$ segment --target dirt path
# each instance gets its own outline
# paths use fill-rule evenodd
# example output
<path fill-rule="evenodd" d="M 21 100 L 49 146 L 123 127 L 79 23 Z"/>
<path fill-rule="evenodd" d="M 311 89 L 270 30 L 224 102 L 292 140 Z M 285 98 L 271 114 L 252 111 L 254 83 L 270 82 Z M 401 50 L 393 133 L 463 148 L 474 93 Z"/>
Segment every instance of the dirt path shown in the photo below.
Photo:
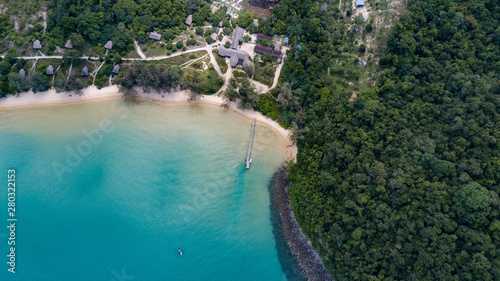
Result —
<path fill-rule="evenodd" d="M 93 76 L 93 80 L 92 85 L 95 85 L 95 81 L 97 74 L 100 69 L 104 64 L 105 62 L 103 61 L 95 71 L 91 73 L 91 76 Z"/>
<path fill-rule="evenodd" d="M 69 80 L 70 75 L 71 77 L 72 67 L 72 63 L 71 63 L 68 73 L 67 80 L 66 82 L 70 81 Z"/>
<path fill-rule="evenodd" d="M 142 59 L 146 59 L 146 55 L 143 53 L 138 44 L 136 40 L 134 40 L 135 48 L 136 46 L 136 51 Z"/>
<path fill-rule="evenodd" d="M 228 68 L 226 72 L 223 77 L 224 77 L 224 83 L 222 87 L 217 91 L 215 95 L 219 95 L 219 94 L 224 92 L 226 90 L 233 75 L 233 70 L 229 63 L 228 65 L 227 63 Z"/>

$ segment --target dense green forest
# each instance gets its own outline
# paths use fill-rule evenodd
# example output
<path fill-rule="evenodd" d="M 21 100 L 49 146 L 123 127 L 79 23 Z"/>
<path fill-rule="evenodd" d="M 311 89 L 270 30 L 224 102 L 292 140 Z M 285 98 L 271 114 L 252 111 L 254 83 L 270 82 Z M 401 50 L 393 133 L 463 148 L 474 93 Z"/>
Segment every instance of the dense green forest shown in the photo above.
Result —
<path fill-rule="evenodd" d="M 332 57 L 339 57 L 345 34 L 326 19 L 314 1 L 285 0 L 273 12 L 268 28 L 279 28 L 289 35 L 293 45 L 301 44 L 303 52 L 297 48 L 291 50 L 281 78 L 288 85 L 280 91 L 297 99 L 293 107 L 284 108 L 281 118 L 295 127 L 299 151 L 297 164 L 292 164 L 289 178 L 292 182 L 291 199 L 298 220 L 320 254 L 328 270 L 339 280 L 500 280 L 500 144 L 500 7 L 496 0 L 416 0 L 408 2 L 409 12 L 402 15 L 388 40 L 386 54 L 378 61 L 382 68 L 379 80 L 375 87 L 366 89 L 353 101 L 347 101 L 351 95 L 340 83 L 348 65 L 333 66 L 327 74 L 328 63 Z"/>
<path fill-rule="evenodd" d="M 210 1 L 204 0 L 170 1 L 157 1 L 147 0 L 143 1 L 121 0 L 106 1 L 62 0 L 52 0 L 49 5 L 48 22 L 48 29 L 51 39 L 63 44 L 70 36 L 77 37 L 82 36 L 87 43 L 104 45 L 107 40 L 112 40 L 114 49 L 123 55 L 133 48 L 132 37 L 143 43 L 148 39 L 149 33 L 155 30 L 163 34 L 166 39 L 174 36 L 171 29 L 186 29 L 185 22 L 187 15 L 193 14 L 193 25 L 202 25 L 207 21 L 217 23 L 225 16 L 224 11 L 213 14 L 211 12 Z"/>

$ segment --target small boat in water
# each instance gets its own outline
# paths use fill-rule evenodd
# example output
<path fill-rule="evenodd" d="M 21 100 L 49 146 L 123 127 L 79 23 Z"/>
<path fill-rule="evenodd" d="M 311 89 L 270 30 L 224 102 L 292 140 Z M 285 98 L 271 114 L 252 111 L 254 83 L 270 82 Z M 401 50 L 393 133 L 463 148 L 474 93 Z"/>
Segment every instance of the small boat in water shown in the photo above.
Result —
<path fill-rule="evenodd" d="M 254 158 L 250 158 L 249 163 L 252 163 L 253 159 Z"/>
<path fill-rule="evenodd" d="M 183 254 L 180 248 L 179 247 L 178 251 L 181 257 Z"/>

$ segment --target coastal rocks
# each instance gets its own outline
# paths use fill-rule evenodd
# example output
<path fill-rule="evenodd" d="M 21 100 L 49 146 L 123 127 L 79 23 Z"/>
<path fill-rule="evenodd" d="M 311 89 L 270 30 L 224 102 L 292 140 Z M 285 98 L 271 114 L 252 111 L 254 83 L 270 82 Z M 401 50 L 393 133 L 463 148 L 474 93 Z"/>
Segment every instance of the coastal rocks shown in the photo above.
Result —
<path fill-rule="evenodd" d="M 280 262 L 283 270 L 288 280 L 293 281 L 299 281 L 303 280 L 318 281 L 334 280 L 326 270 L 320 257 L 314 250 L 311 243 L 302 231 L 300 226 L 294 218 L 293 211 L 290 205 L 289 196 L 290 183 L 286 181 L 286 176 L 289 170 L 284 166 L 274 174 L 269 186 L 270 197 L 271 220 Z"/>

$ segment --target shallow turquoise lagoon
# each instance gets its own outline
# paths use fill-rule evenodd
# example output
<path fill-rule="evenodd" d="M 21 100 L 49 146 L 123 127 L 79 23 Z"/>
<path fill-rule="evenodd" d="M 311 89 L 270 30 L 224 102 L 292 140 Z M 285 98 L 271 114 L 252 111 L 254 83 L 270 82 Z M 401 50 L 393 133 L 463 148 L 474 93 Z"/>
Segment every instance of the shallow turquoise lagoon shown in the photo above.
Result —
<path fill-rule="evenodd" d="M 0 229 L 0 280 L 38 280 L 42 281 L 95 280 L 123 281 L 132 280 L 286 280 L 279 263 L 270 221 L 268 183 L 272 175 L 286 158 L 286 151 L 278 137 L 268 128 L 257 126 L 252 155 L 254 160 L 250 170 L 245 171 L 243 167 L 251 129 L 249 122 L 223 110 L 194 106 L 166 106 L 143 102 L 127 102 L 113 100 L 85 104 L 0 111 L 0 120 L 0 210 L 3 220 Z M 7 169 L 16 169 L 16 274 L 9 273 L 7 264 L 9 251 L 7 221 Z M 178 255 L 178 248 L 182 248 L 183 256 Z"/>

